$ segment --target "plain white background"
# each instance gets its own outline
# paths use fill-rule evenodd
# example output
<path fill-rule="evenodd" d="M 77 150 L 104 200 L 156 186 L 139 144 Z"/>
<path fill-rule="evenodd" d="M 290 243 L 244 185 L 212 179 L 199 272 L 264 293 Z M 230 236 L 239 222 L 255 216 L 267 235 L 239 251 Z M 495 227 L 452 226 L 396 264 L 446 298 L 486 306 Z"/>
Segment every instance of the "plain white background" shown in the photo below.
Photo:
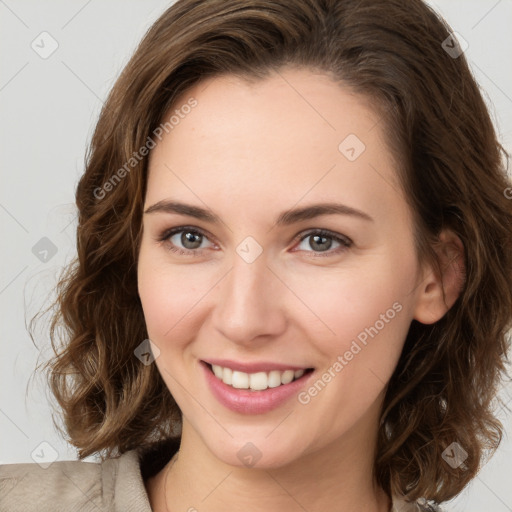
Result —
<path fill-rule="evenodd" d="M 0 409 L 0 463 L 33 462 L 34 453 L 61 460 L 77 458 L 75 450 L 64 442 L 54 429 L 44 380 L 39 377 L 31 378 L 36 364 L 47 359 L 50 354 L 47 335 L 43 332 L 37 340 L 39 349 L 32 343 L 26 329 L 27 320 L 44 306 L 63 265 L 73 257 L 75 249 L 75 223 L 74 189 L 84 167 L 85 150 L 104 99 L 143 34 L 170 3 L 163 0 L 130 1 L 64 0 L 49 2 L 0 0 L 0 73 L 1 164 L 0 221 L 2 236 L 2 263 L 0 267 L 0 304 L 2 319 Z M 508 150 L 512 151 L 512 0 L 437 0 L 430 2 L 448 21 L 469 45 L 465 53 L 486 97 L 501 138 Z M 502 446 L 469 487 L 451 503 L 445 505 L 445 510 L 472 512 L 512 512 L 512 490 L 510 484 L 512 469 L 512 413 L 500 409 L 499 416 L 508 430 Z M 500 393 L 512 408 L 512 386 L 508 385 Z M 49 57 L 52 46 L 59 45 Z"/>

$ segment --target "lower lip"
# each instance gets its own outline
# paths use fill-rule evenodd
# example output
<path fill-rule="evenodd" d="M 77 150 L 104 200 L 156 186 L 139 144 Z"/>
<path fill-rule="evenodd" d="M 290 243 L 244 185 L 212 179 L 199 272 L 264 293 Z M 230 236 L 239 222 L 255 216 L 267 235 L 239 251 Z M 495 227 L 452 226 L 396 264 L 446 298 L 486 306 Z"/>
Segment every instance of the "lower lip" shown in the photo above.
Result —
<path fill-rule="evenodd" d="M 262 414 L 270 411 L 278 407 L 295 395 L 303 388 L 313 373 L 312 371 L 307 372 L 301 377 L 287 384 L 272 388 L 260 391 L 252 391 L 245 389 L 237 389 L 226 384 L 215 376 L 207 364 L 201 361 L 201 365 L 205 374 L 206 380 L 212 393 L 222 405 L 235 412 L 243 414 Z"/>

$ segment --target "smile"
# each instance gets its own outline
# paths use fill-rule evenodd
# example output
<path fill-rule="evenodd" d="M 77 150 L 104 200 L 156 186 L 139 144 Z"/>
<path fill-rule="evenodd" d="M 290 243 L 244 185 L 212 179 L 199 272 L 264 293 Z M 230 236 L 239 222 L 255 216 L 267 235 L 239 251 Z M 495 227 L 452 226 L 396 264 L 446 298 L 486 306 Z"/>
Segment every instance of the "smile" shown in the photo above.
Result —
<path fill-rule="evenodd" d="M 306 369 L 294 370 L 291 369 L 282 371 L 274 370 L 267 372 L 246 373 L 241 371 L 237 371 L 230 368 L 217 365 L 212 365 L 212 370 L 215 376 L 225 384 L 237 389 L 247 389 L 255 391 L 261 391 L 270 388 L 276 388 L 280 386 L 288 384 L 304 375 Z"/>
<path fill-rule="evenodd" d="M 255 363 L 249 364 L 223 360 L 208 361 L 201 361 L 201 365 L 207 386 L 218 402 L 232 411 L 243 414 L 264 414 L 284 404 L 304 388 L 314 372 L 314 368 L 304 368 L 272 363 Z"/>

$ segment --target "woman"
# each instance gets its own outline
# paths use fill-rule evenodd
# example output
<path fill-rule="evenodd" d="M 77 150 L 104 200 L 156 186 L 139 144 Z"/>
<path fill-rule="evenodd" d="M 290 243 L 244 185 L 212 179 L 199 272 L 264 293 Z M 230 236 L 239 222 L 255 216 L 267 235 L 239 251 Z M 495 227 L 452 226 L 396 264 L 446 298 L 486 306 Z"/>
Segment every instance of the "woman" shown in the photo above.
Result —
<path fill-rule="evenodd" d="M 61 406 L 68 440 L 79 449 L 80 458 L 101 453 L 103 463 L 57 462 L 46 469 L 26 464 L 2 466 L 3 510 L 135 510 L 139 511 L 296 510 L 404 511 L 427 510 L 457 495 L 476 475 L 485 450 L 497 448 L 503 431 L 490 406 L 504 368 L 512 310 L 512 213 L 501 150 L 480 92 L 449 28 L 422 1 L 297 0 L 293 2 L 254 0 L 179 0 L 153 25 L 113 88 L 97 124 L 86 169 L 75 194 L 79 211 L 78 258 L 61 281 L 58 308 L 52 326 L 56 356 L 49 366 L 51 387 Z M 61 346 L 56 341 L 59 326 L 68 330 Z"/>

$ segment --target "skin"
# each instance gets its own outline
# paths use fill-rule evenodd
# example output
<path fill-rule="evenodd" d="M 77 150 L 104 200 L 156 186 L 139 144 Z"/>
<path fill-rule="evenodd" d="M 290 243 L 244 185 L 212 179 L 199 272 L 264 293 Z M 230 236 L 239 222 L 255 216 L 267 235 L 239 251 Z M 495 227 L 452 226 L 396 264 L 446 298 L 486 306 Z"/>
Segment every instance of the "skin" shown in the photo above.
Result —
<path fill-rule="evenodd" d="M 157 212 L 144 214 L 137 282 L 150 338 L 161 351 L 155 362 L 167 386 L 183 413 L 182 441 L 178 459 L 146 483 L 153 511 L 197 509 L 212 512 L 230 510 L 300 511 L 341 510 L 374 512 L 390 510 L 390 499 L 371 478 L 380 411 L 386 387 L 396 365 L 412 319 L 431 324 L 443 316 L 456 299 L 459 283 L 455 266 L 449 263 L 441 276 L 419 261 L 414 247 L 412 215 L 400 188 L 393 159 L 384 141 L 384 124 L 369 102 L 312 70 L 288 68 L 252 84 L 232 76 L 217 77 L 194 86 L 177 101 L 175 109 L 193 96 L 199 104 L 157 144 L 150 157 L 145 210 L 162 200 L 174 200 L 208 209 L 222 219 L 217 225 L 184 214 Z M 307 405 L 293 398 L 273 411 L 253 416 L 232 412 L 217 401 L 207 386 L 198 361 L 215 357 L 246 361 L 270 361 L 314 368 L 318 379 L 349 349 L 352 341 L 398 302 L 402 308 Z M 327 202 L 342 203 L 372 216 L 371 221 L 351 215 L 329 214 L 279 227 L 275 222 L 281 211 Z M 178 226 L 192 226 L 205 233 L 200 248 L 185 255 L 170 251 L 171 245 L 185 250 L 179 234 L 160 242 L 162 232 Z M 328 251 L 320 251 L 304 233 L 312 229 L 325 229 L 349 238 L 353 245 L 340 251 L 335 239 Z M 460 258 L 461 242 L 449 232 L 443 232 L 438 254 L 442 264 Z M 367 147 L 352 163 L 337 148 L 349 134 L 355 134 Z M 250 235 L 264 251 L 249 264 L 235 250 Z M 263 454 L 254 467 L 245 467 L 236 453 L 250 441 Z"/>

